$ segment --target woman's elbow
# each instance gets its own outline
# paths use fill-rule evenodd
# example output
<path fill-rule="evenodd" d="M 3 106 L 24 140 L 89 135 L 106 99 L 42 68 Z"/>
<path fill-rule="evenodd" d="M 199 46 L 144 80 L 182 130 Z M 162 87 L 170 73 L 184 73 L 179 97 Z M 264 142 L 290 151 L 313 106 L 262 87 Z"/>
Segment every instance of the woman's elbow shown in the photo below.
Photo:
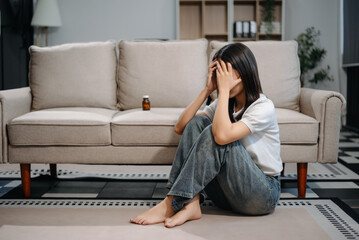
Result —
<path fill-rule="evenodd" d="M 182 131 L 183 132 L 177 125 L 175 125 L 174 130 L 176 134 L 181 135 L 182 135 Z"/>
<path fill-rule="evenodd" d="M 218 145 L 225 145 L 223 137 L 223 133 L 222 133 L 219 131 L 218 130 L 215 125 L 214 127 L 213 125 L 212 130 L 212 132 L 214 140 Z"/>
<path fill-rule="evenodd" d="M 215 142 L 219 145 L 226 145 L 227 143 L 226 139 L 221 135 L 217 134 L 214 134 L 214 138 Z"/>

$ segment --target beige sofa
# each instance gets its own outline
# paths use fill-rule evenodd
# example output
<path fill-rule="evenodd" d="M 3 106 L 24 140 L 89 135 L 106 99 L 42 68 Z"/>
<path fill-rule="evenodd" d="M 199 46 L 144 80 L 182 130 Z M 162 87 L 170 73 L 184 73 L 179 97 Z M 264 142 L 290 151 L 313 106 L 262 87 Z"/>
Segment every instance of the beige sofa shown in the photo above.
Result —
<path fill-rule="evenodd" d="M 30 196 L 30 164 L 49 162 L 52 174 L 56 174 L 56 163 L 97 164 L 171 164 L 173 160 L 180 137 L 174 133 L 174 125 L 182 111 L 197 95 L 205 85 L 208 65 L 215 51 L 227 43 L 215 41 L 211 41 L 209 46 L 206 39 L 174 41 L 109 41 L 65 44 L 51 47 L 30 46 L 29 51 L 31 55 L 29 77 L 30 87 L 0 91 L 1 133 L 1 163 L 20 163 L 25 198 Z M 293 41 L 260 41 L 256 42 L 244 42 L 253 52 L 256 57 L 264 93 L 275 103 L 280 132 L 282 162 L 298 163 L 298 197 L 305 197 L 307 162 L 337 163 L 340 122 L 340 113 L 345 101 L 341 94 L 335 92 L 300 88 L 299 78 L 300 72 L 297 50 L 297 43 Z M 141 111 L 142 98 L 145 94 L 150 96 L 151 111 Z"/>

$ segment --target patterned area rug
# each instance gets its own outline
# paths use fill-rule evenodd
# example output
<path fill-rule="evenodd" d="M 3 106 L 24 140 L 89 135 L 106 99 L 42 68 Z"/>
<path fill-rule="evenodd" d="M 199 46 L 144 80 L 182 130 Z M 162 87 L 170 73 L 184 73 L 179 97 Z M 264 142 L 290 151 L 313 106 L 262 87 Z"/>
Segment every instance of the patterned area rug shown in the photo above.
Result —
<path fill-rule="evenodd" d="M 31 199 L 24 199 L 21 187 L 19 164 L 0 164 L 0 223 L 0 239 L 33 239 L 33 235 L 38 239 L 43 239 L 50 234 L 56 239 L 76 239 L 75 237 L 87 239 L 108 239 L 125 234 L 126 239 L 137 239 L 151 236 L 160 240 L 165 234 L 173 239 L 222 239 L 224 235 L 218 236 L 211 230 L 216 227 L 221 229 L 218 233 L 226 233 L 228 239 L 237 239 L 244 236 L 248 239 L 281 239 L 286 236 L 291 239 L 359 239 L 358 231 L 359 195 L 359 134 L 347 131 L 341 131 L 338 163 L 332 164 L 308 163 L 308 179 L 305 199 L 297 199 L 296 164 L 287 163 L 281 181 L 282 186 L 280 199 L 275 212 L 271 215 L 259 217 L 238 216 L 217 208 L 209 198 L 201 205 L 203 216 L 199 221 L 192 221 L 174 229 L 167 229 L 160 224 L 139 227 L 138 225 L 128 223 L 128 219 L 155 205 L 164 198 L 169 190 L 165 186 L 171 167 L 170 165 L 100 165 L 58 164 L 58 179 L 49 177 L 49 164 L 32 164 Z"/>
<path fill-rule="evenodd" d="M 128 222 L 130 218 L 158 204 L 161 200 L 38 200 L 0 199 L 0 239 L 50 239 L 76 239 L 113 239 L 117 236 L 123 239 L 161 239 L 165 236 L 171 239 L 271 239 L 283 239 L 283 235 L 288 239 L 326 239 L 340 240 L 345 239 L 359 239 L 359 224 L 352 217 L 342 202 L 337 199 L 294 199 L 280 200 L 274 212 L 263 216 L 247 216 L 220 209 L 210 201 L 204 201 L 201 206 L 202 212 L 201 219 L 187 222 L 183 225 L 168 229 L 163 224 L 145 225 L 139 225 Z M 215 229 L 220 231 L 211 231 Z"/>

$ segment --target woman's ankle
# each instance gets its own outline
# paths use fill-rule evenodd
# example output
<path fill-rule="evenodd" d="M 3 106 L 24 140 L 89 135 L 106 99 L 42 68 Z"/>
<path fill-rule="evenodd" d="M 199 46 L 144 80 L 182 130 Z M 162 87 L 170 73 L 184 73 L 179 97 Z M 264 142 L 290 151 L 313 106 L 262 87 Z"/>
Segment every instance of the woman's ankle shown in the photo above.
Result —
<path fill-rule="evenodd" d="M 164 200 L 164 201 L 168 201 L 168 203 L 171 203 L 173 199 L 173 195 L 167 195 L 165 199 Z"/>

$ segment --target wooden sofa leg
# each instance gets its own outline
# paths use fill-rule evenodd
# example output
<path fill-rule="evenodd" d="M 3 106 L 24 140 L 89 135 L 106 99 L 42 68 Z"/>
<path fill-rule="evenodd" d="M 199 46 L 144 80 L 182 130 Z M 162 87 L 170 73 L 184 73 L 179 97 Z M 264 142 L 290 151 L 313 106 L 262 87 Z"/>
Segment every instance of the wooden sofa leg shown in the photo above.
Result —
<path fill-rule="evenodd" d="M 298 198 L 305 198 L 306 192 L 307 173 L 307 167 L 308 163 L 297 163 L 297 171 L 298 189 Z"/>
<path fill-rule="evenodd" d="M 50 174 L 52 178 L 56 178 L 57 176 L 57 165 L 55 164 L 50 164 Z"/>
<path fill-rule="evenodd" d="M 21 173 L 21 177 L 23 190 L 24 196 L 25 198 L 29 198 L 30 197 L 31 189 L 30 183 L 31 179 L 30 172 L 30 164 L 20 164 Z"/>

